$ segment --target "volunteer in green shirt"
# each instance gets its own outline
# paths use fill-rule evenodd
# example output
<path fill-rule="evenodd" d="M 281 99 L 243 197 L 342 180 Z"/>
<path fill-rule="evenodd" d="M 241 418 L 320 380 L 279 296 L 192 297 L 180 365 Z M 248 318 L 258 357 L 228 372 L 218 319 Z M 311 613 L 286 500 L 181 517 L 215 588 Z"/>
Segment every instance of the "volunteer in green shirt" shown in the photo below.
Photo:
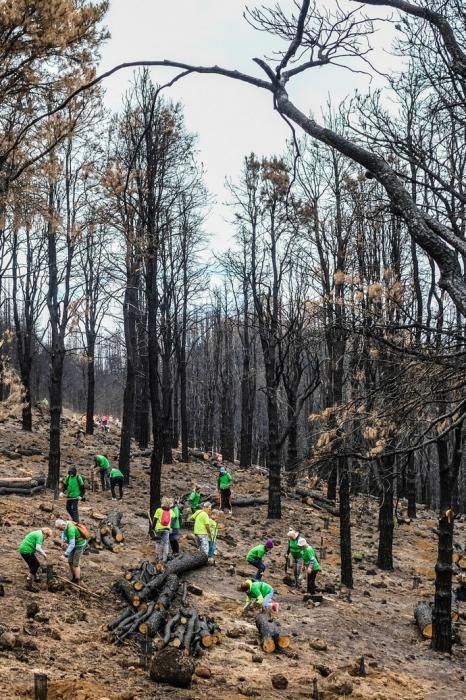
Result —
<path fill-rule="evenodd" d="M 246 559 L 249 563 L 257 569 L 256 574 L 254 578 L 255 581 L 260 581 L 265 570 L 266 566 L 263 561 L 263 557 L 273 548 L 274 544 L 271 539 L 267 539 L 264 544 L 261 544 L 254 547 L 247 553 Z"/>
<path fill-rule="evenodd" d="M 296 588 L 302 585 L 302 571 L 303 565 L 302 550 L 298 543 L 298 541 L 301 536 L 299 531 L 291 529 L 287 535 L 288 539 L 287 558 L 290 553 L 293 560 L 293 568 Z"/>
<path fill-rule="evenodd" d="M 173 516 L 171 522 L 171 529 L 169 537 L 169 541 L 171 549 L 173 554 L 179 554 L 179 544 L 181 524 L 181 511 L 179 503 L 179 499 L 175 499 L 172 509 Z"/>
<path fill-rule="evenodd" d="M 63 494 L 67 496 L 66 509 L 69 514 L 71 519 L 75 522 L 79 522 L 79 500 L 85 498 L 85 484 L 84 479 L 77 471 L 76 467 L 72 467 L 68 470 L 68 474 L 63 481 Z"/>
<path fill-rule="evenodd" d="M 52 535 L 51 528 L 45 527 L 38 530 L 29 532 L 19 545 L 18 550 L 21 556 L 28 566 L 30 572 L 26 579 L 29 586 L 33 580 L 37 582 L 40 581 L 40 576 L 38 573 L 40 566 L 36 553 L 40 553 L 46 560 L 47 555 L 42 546 L 44 540 Z"/>
<path fill-rule="evenodd" d="M 316 588 L 315 581 L 317 574 L 321 569 L 313 548 L 307 542 L 304 538 L 299 538 L 298 543 L 302 552 L 303 563 L 306 568 L 307 574 L 307 592 L 313 595 L 316 593 Z"/>
<path fill-rule="evenodd" d="M 116 468 L 112 468 L 109 473 L 111 492 L 112 496 L 112 500 L 116 500 L 116 495 L 115 488 L 118 484 L 119 492 L 119 496 L 118 500 L 123 500 L 123 491 L 124 475 L 120 470 Z"/>
<path fill-rule="evenodd" d="M 209 540 L 211 536 L 211 529 L 210 525 L 211 511 L 212 508 L 210 502 L 205 502 L 203 508 L 198 510 L 190 516 L 190 520 L 194 520 L 194 533 L 198 547 L 202 551 L 208 556 L 209 552 Z"/>
<path fill-rule="evenodd" d="M 163 497 L 161 501 L 161 506 L 157 508 L 154 514 L 154 520 L 155 524 L 154 528 L 155 540 L 155 555 L 157 560 L 165 562 L 167 561 L 169 552 L 169 539 L 171 528 L 171 524 L 175 514 L 172 508 L 173 501 L 167 497 Z"/>
<path fill-rule="evenodd" d="M 81 572 L 80 562 L 82 554 L 87 544 L 87 539 L 83 537 L 77 525 L 71 521 L 65 521 L 61 519 L 56 519 L 55 526 L 62 534 L 61 536 L 64 550 L 64 556 L 67 560 L 69 565 L 73 583 L 80 584 Z"/>
<path fill-rule="evenodd" d="M 193 490 L 192 492 L 188 498 L 188 500 L 190 504 L 192 513 L 196 512 L 198 509 L 201 499 L 200 488 L 197 484 L 193 486 Z"/>
<path fill-rule="evenodd" d="M 274 592 L 272 586 L 263 581 L 258 581 L 246 580 L 240 587 L 241 590 L 247 593 L 247 600 L 243 610 L 248 609 L 254 602 L 259 603 L 264 609 L 273 607 L 272 597 Z"/>
<path fill-rule="evenodd" d="M 231 496 L 231 489 L 230 487 L 233 480 L 231 474 L 226 470 L 225 466 L 221 465 L 219 467 L 219 474 L 217 482 L 218 489 L 219 493 L 220 505 L 220 509 L 232 513 Z"/>
<path fill-rule="evenodd" d="M 95 455 L 95 465 L 97 469 L 98 467 L 101 483 L 101 487 L 102 491 L 108 490 L 110 487 L 109 476 L 110 468 L 110 464 L 108 458 L 104 455 Z"/>

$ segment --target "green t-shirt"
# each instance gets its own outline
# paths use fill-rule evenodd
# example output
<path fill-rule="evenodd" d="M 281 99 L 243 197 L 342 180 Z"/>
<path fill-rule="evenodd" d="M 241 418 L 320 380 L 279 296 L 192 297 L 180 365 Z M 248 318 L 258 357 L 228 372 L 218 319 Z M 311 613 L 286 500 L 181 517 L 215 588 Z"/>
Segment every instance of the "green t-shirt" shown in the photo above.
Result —
<path fill-rule="evenodd" d="M 218 486 L 220 490 L 224 490 L 228 488 L 232 482 L 232 476 L 227 472 L 220 474 L 218 478 Z"/>
<path fill-rule="evenodd" d="M 110 465 L 109 461 L 105 456 L 101 455 L 97 455 L 95 458 L 96 463 L 98 467 L 102 470 L 106 470 L 106 471 L 110 469 Z"/>
<path fill-rule="evenodd" d="M 248 552 L 247 557 L 246 556 L 247 561 L 250 561 L 263 558 L 267 552 L 267 548 L 262 544 L 261 544 L 254 547 Z"/>
<path fill-rule="evenodd" d="M 171 528 L 174 529 L 180 529 L 180 520 L 181 514 L 179 506 L 175 505 L 172 509 L 173 517 L 172 515 Z"/>
<path fill-rule="evenodd" d="M 22 554 L 34 554 L 36 550 L 36 545 L 42 545 L 44 540 L 44 536 L 42 530 L 38 530 L 36 531 L 32 531 L 26 535 L 26 536 L 21 542 L 19 546 L 18 551 Z"/>
<path fill-rule="evenodd" d="M 319 571 L 321 567 L 320 566 L 315 553 L 314 549 L 310 546 L 304 548 L 302 554 L 303 559 L 303 563 L 307 566 L 313 563 L 312 571 Z"/>
<path fill-rule="evenodd" d="M 194 522 L 194 535 L 202 535 L 206 536 L 208 533 L 206 526 L 208 526 L 210 522 L 210 516 L 206 511 L 202 510 L 198 510 L 193 516 Z"/>
<path fill-rule="evenodd" d="M 69 499 L 74 499 L 79 497 L 82 495 L 82 491 L 84 484 L 84 480 L 81 475 L 77 474 L 76 476 L 70 475 L 66 476 L 63 481 L 64 491 L 66 491 L 66 494 Z"/>
<path fill-rule="evenodd" d="M 254 581 L 251 585 L 250 590 L 247 594 L 249 598 L 255 599 L 260 601 L 267 595 L 273 591 L 273 589 L 270 585 L 265 582 L 261 581 Z"/>
<path fill-rule="evenodd" d="M 165 530 L 170 530 L 172 520 L 175 516 L 174 512 L 171 508 L 169 512 L 170 514 L 170 522 L 166 525 L 161 524 L 161 518 L 164 511 L 161 506 L 154 512 L 154 520 L 156 521 L 155 528 L 156 531 Z"/>
<path fill-rule="evenodd" d="M 303 551 L 301 547 L 298 546 L 298 538 L 294 539 L 290 539 L 288 542 L 288 550 L 291 554 L 294 559 L 301 559 L 303 555 Z"/>
<path fill-rule="evenodd" d="M 73 538 L 75 541 L 75 546 L 83 545 L 86 541 L 86 539 L 82 537 L 80 532 L 78 528 L 69 520 L 66 527 L 64 531 L 64 541 L 69 543 Z"/>
<path fill-rule="evenodd" d="M 110 478 L 112 478 L 119 477 L 124 478 L 124 476 L 122 472 L 120 470 L 116 468 L 112 468 L 110 472 Z"/>
<path fill-rule="evenodd" d="M 195 491 L 193 491 L 190 495 L 188 499 L 192 509 L 195 511 L 198 507 L 201 500 L 201 494 Z"/>

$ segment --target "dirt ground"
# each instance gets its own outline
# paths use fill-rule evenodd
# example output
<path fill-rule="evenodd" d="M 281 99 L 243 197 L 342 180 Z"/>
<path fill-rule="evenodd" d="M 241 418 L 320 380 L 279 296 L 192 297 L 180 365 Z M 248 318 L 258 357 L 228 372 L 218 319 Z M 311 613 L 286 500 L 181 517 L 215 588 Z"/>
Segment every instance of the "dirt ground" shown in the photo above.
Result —
<path fill-rule="evenodd" d="M 435 513 L 420 509 L 418 521 L 395 528 L 395 571 L 382 573 L 374 566 L 377 547 L 376 504 L 372 499 L 357 499 L 352 506 L 353 548 L 361 560 L 355 563 L 355 585 L 351 595 L 339 585 L 339 543 L 338 520 L 330 516 L 330 529 L 324 529 L 323 513 L 294 499 L 284 501 L 282 521 L 267 521 L 265 507 L 235 509 L 222 533 L 232 537 L 218 540 L 216 564 L 194 572 L 187 577 L 204 591 L 192 599 L 199 611 L 213 616 L 224 634 L 222 643 L 206 651 L 200 662 L 211 670 L 211 678 L 194 678 L 192 689 L 182 690 L 156 685 L 137 663 L 140 652 L 133 641 L 117 646 L 110 643 L 105 626 L 124 605 L 112 591 L 112 583 L 128 568 L 153 555 L 153 545 L 147 534 L 148 457 L 133 457 L 132 478 L 121 506 L 125 544 L 118 554 L 105 550 L 83 556 L 82 584 L 94 595 L 78 592 L 68 587 L 63 593 L 29 592 L 25 589 L 26 567 L 16 549 L 28 530 L 52 524 L 57 516 L 66 516 L 64 501 L 47 492 L 30 498 L 16 496 L 0 497 L 0 575 L 7 578 L 4 597 L 0 597 L 0 626 L 17 637 L 23 645 L 0 653 L 0 700 L 34 698 L 33 673 L 47 673 L 49 680 L 48 700 L 145 700 L 162 697 L 237 700 L 245 697 L 280 698 L 312 698 L 314 677 L 322 698 L 328 700 L 349 696 L 355 700 L 438 700 L 466 697 L 464 646 L 456 645 L 452 656 L 434 654 L 414 626 L 413 611 L 416 599 L 432 597 L 436 539 L 432 529 L 436 526 Z M 274 587 L 280 606 L 279 618 L 283 629 L 292 637 L 289 653 L 264 654 L 260 649 L 253 616 L 240 619 L 244 595 L 236 590 L 245 573 L 251 573 L 244 558 L 249 547 L 270 536 L 277 543 L 268 560 L 264 579 Z M 317 549 L 323 544 L 327 551 L 317 585 L 336 584 L 336 595 L 325 594 L 322 603 L 303 602 L 303 594 L 283 583 L 287 529 L 295 525 Z M 29 435 L 22 433 L 17 418 L 0 424 L 0 448 L 39 447 L 45 455 L 14 460 L 0 456 L 0 477 L 35 475 L 46 470 L 47 424 L 36 417 L 40 429 Z M 118 435 L 99 432 L 76 447 L 71 436 L 77 425 L 69 413 L 65 416 L 63 432 L 62 473 L 72 464 L 89 478 L 95 453 L 106 452 L 114 464 L 118 449 Z M 214 492 L 216 472 L 209 464 L 197 463 L 165 466 L 163 473 L 164 494 L 180 495 L 189 491 L 193 481 L 199 482 L 204 493 Z M 266 480 L 259 472 L 245 472 L 233 467 L 234 494 L 265 494 Z M 92 523 L 92 511 L 105 513 L 115 506 L 108 494 L 92 493 L 81 506 L 82 521 Z M 67 563 L 60 559 L 60 547 L 46 543 L 50 561 L 61 575 L 67 576 Z M 26 620 L 26 605 L 35 599 L 41 610 L 40 622 Z M 282 673 L 288 680 L 287 690 L 275 690 L 272 685 L 272 675 Z M 188 550 L 195 548 L 189 530 L 181 538 L 181 549 Z M 361 656 L 365 656 L 366 677 L 354 676 Z M 465 523 L 457 523 L 456 540 L 465 542 Z M 421 586 L 413 591 L 413 575 L 420 575 Z M 227 635 L 239 626 L 241 634 L 236 639 Z M 40 510 L 44 503 L 53 506 L 53 513 Z"/>

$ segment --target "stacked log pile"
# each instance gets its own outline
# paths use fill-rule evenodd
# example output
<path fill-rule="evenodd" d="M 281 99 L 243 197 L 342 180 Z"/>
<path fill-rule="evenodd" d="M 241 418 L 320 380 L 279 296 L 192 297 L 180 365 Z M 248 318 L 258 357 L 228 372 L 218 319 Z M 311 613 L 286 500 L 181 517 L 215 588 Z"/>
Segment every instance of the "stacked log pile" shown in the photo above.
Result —
<path fill-rule="evenodd" d="M 16 478 L 4 478 L 0 479 L 0 495 L 6 495 L 13 494 L 27 496 L 31 496 L 44 490 L 45 488 L 45 476 L 40 476 L 34 478 L 30 477 L 22 478 L 20 477 Z"/>
<path fill-rule="evenodd" d="M 91 536 L 88 545 L 92 551 L 98 551 L 104 548 L 116 553 L 121 551 L 121 546 L 125 539 L 124 533 L 122 532 L 120 527 L 122 518 L 122 513 L 118 511 L 111 511 L 106 517 L 100 513 L 92 512 L 91 517 L 99 522 L 95 533 L 90 526 Z"/>
<path fill-rule="evenodd" d="M 207 556 L 202 552 L 197 552 L 191 555 L 183 554 L 170 561 L 160 573 L 150 561 L 143 561 L 114 584 L 114 590 L 122 595 L 129 605 L 108 626 L 114 642 L 118 644 L 130 637 L 153 638 L 153 647 L 157 653 L 169 646 L 182 651 L 184 656 L 198 656 L 202 649 L 206 649 L 221 641 L 222 636 L 218 627 L 212 619 L 200 615 L 196 609 L 188 604 L 186 584 L 180 581 L 180 575 L 207 564 Z"/>

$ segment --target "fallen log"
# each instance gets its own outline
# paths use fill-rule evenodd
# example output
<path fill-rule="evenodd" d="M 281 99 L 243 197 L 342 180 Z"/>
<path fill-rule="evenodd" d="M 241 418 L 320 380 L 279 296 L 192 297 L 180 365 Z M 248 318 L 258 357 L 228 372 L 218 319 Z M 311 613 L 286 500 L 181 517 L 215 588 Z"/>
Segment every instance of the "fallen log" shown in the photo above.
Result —
<path fill-rule="evenodd" d="M 140 633 L 151 638 L 155 636 L 158 631 L 162 628 L 165 622 L 165 614 L 163 611 L 154 609 L 150 616 L 146 618 L 143 622 L 139 624 L 138 629 Z"/>
<path fill-rule="evenodd" d="M 193 609 L 190 613 L 188 622 L 186 627 L 186 631 L 184 639 L 184 645 L 187 652 L 189 653 L 193 642 L 195 630 L 197 629 L 198 623 L 198 616 L 197 611 Z"/>
<path fill-rule="evenodd" d="M 267 613 L 261 613 L 257 615 L 255 623 L 258 630 L 261 642 L 261 646 L 264 652 L 271 653 L 277 648 L 284 649 L 290 645 L 290 636 L 282 635 L 280 625 L 275 620 L 271 619 Z"/>
<path fill-rule="evenodd" d="M 164 586 L 159 595 L 157 603 L 157 609 L 163 609 L 168 610 L 178 590 L 179 580 L 177 574 L 168 575 Z"/>
<path fill-rule="evenodd" d="M 194 570 L 207 564 L 208 558 L 204 552 L 198 551 L 193 554 L 184 554 L 171 560 L 166 566 L 164 572 L 171 574 L 175 574 L 179 575 L 188 571 Z"/>
<path fill-rule="evenodd" d="M 0 478 L 0 488 L 33 488 L 33 487 L 45 485 L 45 477 L 15 477 L 13 478 Z"/>
<path fill-rule="evenodd" d="M 335 507 L 335 502 L 327 498 L 320 493 L 314 490 L 311 490 L 300 487 L 296 487 L 295 491 L 296 495 L 306 498 L 309 497 L 313 499 L 313 501 L 317 501 L 321 503 L 330 507 Z"/>
<path fill-rule="evenodd" d="M 260 496 L 254 497 L 242 497 L 232 498 L 232 505 L 235 507 L 252 507 L 262 505 L 268 505 L 268 496 Z"/>
<path fill-rule="evenodd" d="M 176 628 L 173 635 L 173 639 L 170 641 L 170 645 L 177 648 L 181 648 L 183 645 L 183 641 L 185 636 L 186 630 L 185 625 L 180 623 Z"/>
<path fill-rule="evenodd" d="M 16 487 L 14 488 L 4 487 L 0 487 L 0 495 L 9 495 L 30 496 L 34 495 L 45 490 L 45 485 L 40 485 L 30 488 L 20 488 Z"/>
<path fill-rule="evenodd" d="M 179 610 L 175 615 L 168 620 L 165 626 L 163 637 L 163 645 L 165 646 L 169 643 L 173 628 L 177 625 L 180 620 L 181 616 L 181 612 Z"/>
<path fill-rule="evenodd" d="M 123 621 L 134 614 L 134 610 L 130 607 L 126 607 L 120 615 L 109 623 L 108 622 L 107 629 L 110 631 L 114 629 L 120 625 Z"/>
<path fill-rule="evenodd" d="M 199 637 L 202 647 L 207 648 L 211 647 L 215 642 L 210 630 L 208 624 L 205 620 L 200 620 L 199 618 L 198 622 L 196 634 Z"/>
<path fill-rule="evenodd" d="M 202 461 L 206 462 L 210 462 L 210 457 L 209 453 L 201 451 L 201 450 L 189 448 L 188 450 L 188 454 L 193 457 Z"/>
<path fill-rule="evenodd" d="M 414 612 L 414 616 L 419 629 L 424 638 L 428 639 L 432 639 L 432 620 L 433 602 L 424 600 L 417 603 Z M 459 619 L 459 612 L 455 609 L 451 609 L 451 618 L 452 622 L 457 622 Z"/>
<path fill-rule="evenodd" d="M 139 607 L 140 601 L 137 606 L 134 605 L 134 599 L 137 597 L 133 588 L 132 584 L 128 581 L 123 578 L 116 581 L 113 586 L 114 591 L 122 595 L 129 604 L 135 607 Z"/>
<path fill-rule="evenodd" d="M 114 640 L 118 642 L 122 641 L 127 637 L 133 634 L 138 630 L 140 625 L 145 621 L 151 619 L 154 611 L 154 603 L 151 603 L 145 610 L 139 611 L 121 625 L 114 630 Z"/>

